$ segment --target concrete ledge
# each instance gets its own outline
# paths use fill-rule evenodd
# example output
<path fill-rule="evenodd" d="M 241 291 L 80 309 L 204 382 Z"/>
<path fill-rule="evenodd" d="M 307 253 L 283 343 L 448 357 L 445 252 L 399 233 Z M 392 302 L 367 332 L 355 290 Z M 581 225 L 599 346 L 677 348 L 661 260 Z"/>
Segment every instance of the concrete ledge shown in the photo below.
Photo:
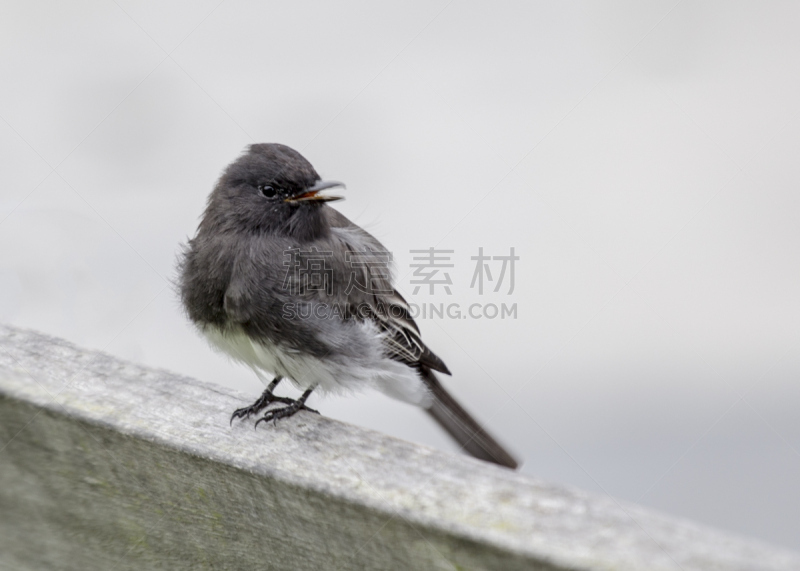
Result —
<path fill-rule="evenodd" d="M 283 423 L 253 431 L 251 423 L 227 425 L 231 410 L 254 399 L 163 371 L 148 369 L 36 333 L 0 326 L 0 565 L 16 570 L 37 569 L 348 569 L 623 570 L 800 570 L 800 555 L 668 517 L 612 499 L 534 480 L 469 458 L 450 455 L 304 412 Z"/>

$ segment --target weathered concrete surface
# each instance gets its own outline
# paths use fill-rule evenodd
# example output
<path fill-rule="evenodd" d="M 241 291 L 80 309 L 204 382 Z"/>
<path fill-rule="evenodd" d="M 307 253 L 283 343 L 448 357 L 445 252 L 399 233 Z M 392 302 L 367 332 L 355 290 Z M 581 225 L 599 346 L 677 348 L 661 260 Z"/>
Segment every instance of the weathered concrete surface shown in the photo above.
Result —
<path fill-rule="evenodd" d="M 231 410 L 254 399 L 159 370 L 147 369 L 31 332 L 0 326 L 0 569 L 310 569 L 406 569 L 767 570 L 800 570 L 799 555 L 664 516 L 608 498 L 538 481 L 472 459 L 442 453 L 307 413 L 254 431 L 250 422 L 227 425 Z"/>

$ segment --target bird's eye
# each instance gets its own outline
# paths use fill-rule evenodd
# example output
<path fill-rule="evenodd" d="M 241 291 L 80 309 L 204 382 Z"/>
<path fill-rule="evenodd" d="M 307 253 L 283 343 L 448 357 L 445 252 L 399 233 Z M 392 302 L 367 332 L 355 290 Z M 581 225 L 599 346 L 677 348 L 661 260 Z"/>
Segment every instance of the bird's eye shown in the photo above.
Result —
<path fill-rule="evenodd" d="M 263 196 L 267 198 L 271 198 L 275 197 L 276 193 L 275 189 L 273 187 L 265 185 L 258 185 L 258 189 Z"/>

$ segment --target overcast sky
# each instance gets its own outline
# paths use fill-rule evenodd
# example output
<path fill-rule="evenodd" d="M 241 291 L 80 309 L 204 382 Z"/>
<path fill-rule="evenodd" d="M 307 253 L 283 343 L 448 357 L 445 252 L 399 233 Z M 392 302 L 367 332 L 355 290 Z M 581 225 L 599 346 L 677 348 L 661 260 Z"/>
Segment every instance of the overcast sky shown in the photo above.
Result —
<path fill-rule="evenodd" d="M 246 405 L 263 389 L 253 373 L 212 352 L 187 323 L 171 285 L 180 244 L 193 235 L 207 195 L 224 167 L 252 142 L 281 142 L 300 150 L 325 177 L 346 182 L 346 200 L 334 206 L 376 235 L 394 254 L 399 288 L 413 303 L 460 306 L 463 318 L 419 318 L 424 338 L 454 373 L 446 385 L 523 459 L 526 474 L 589 489 L 800 549 L 800 324 L 800 33 L 800 4 L 788 2 L 349 2 L 311 2 L 87 0 L 81 3 L 6 1 L 0 8 L 0 151 L 4 160 L 0 175 L 0 320 L 69 339 L 78 344 L 238 389 Z M 456 450 L 422 412 L 379 395 L 366 393 L 347 398 L 311 399 L 325 415 L 447 450 Z M 422 288 L 414 295 L 412 249 L 449 249 L 451 290 Z M 501 287 L 470 288 L 479 247 L 489 256 L 517 255 L 513 293 L 508 272 Z M 471 318 L 466 309 L 475 302 L 479 316 L 490 305 L 516 307 L 516 316 Z M 489 261 L 496 283 L 503 262 Z"/>

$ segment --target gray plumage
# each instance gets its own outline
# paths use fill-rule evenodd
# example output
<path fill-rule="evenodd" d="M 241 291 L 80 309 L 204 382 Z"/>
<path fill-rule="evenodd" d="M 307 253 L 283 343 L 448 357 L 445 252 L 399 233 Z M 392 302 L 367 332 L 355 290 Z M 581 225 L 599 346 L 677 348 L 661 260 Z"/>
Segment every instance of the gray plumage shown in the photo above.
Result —
<path fill-rule="evenodd" d="M 325 203 L 335 199 L 319 192 L 338 183 L 324 183 L 309 162 L 293 149 L 280 144 L 256 144 L 227 168 L 212 192 L 196 235 L 186 246 L 180 266 L 181 297 L 188 316 L 214 347 L 252 368 L 266 384 L 268 374 L 284 378 L 306 392 L 300 406 L 313 388 L 326 392 L 349 392 L 372 386 L 393 397 L 423 407 L 473 456 L 514 468 L 518 464 L 444 389 L 432 371 L 450 374 L 444 363 L 424 344 L 404 298 L 393 288 L 388 263 L 388 252 L 379 241 Z"/>

